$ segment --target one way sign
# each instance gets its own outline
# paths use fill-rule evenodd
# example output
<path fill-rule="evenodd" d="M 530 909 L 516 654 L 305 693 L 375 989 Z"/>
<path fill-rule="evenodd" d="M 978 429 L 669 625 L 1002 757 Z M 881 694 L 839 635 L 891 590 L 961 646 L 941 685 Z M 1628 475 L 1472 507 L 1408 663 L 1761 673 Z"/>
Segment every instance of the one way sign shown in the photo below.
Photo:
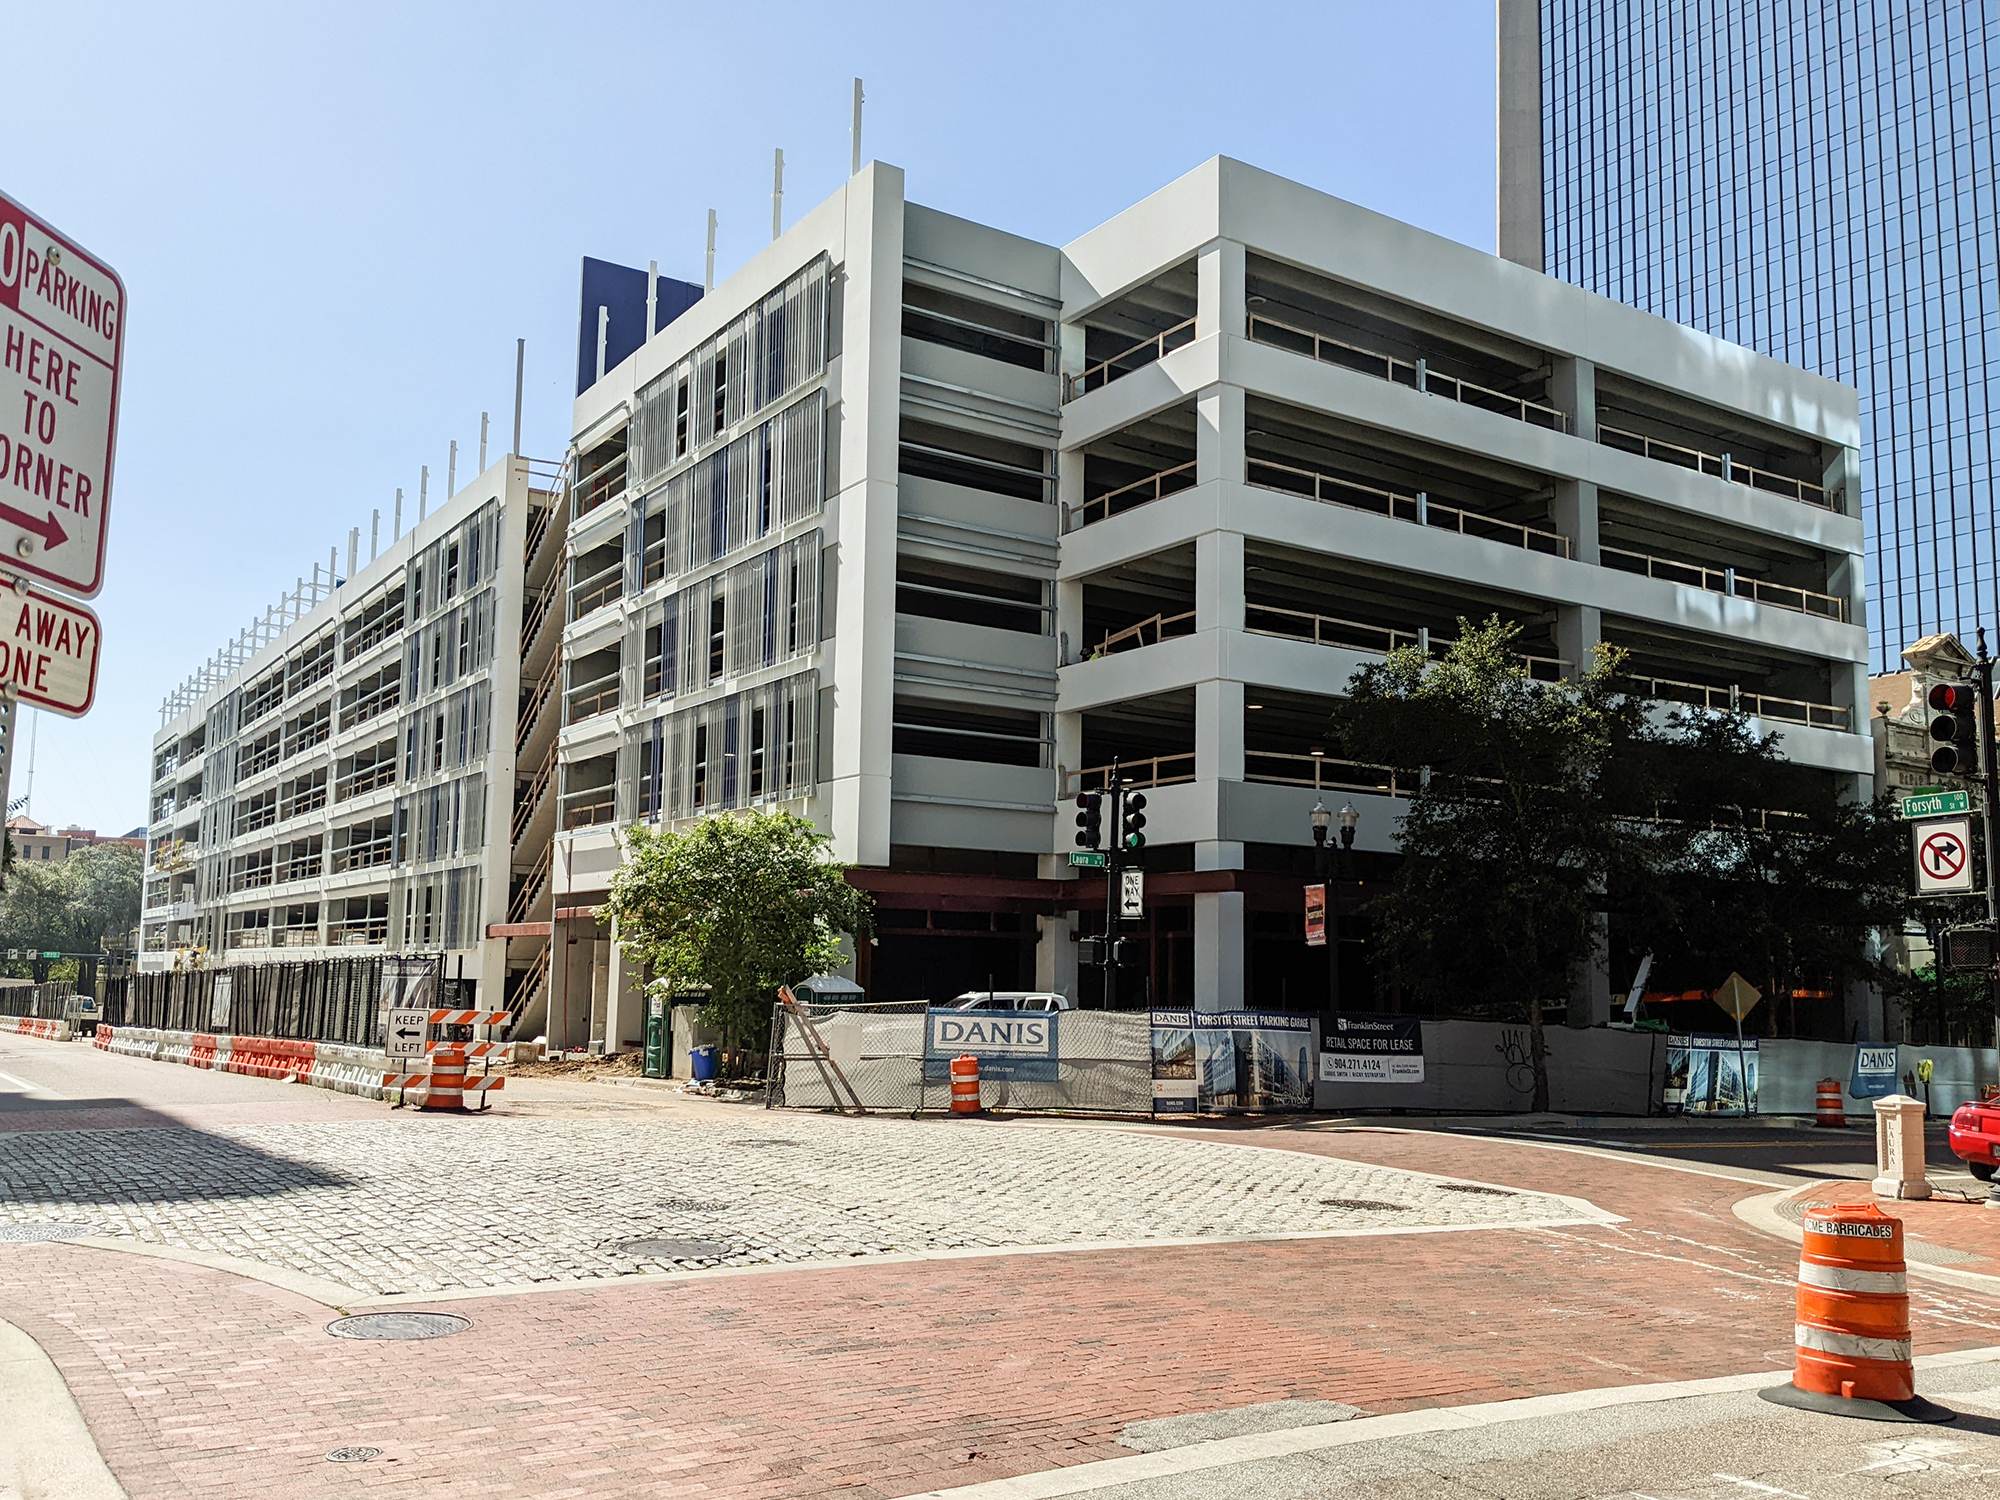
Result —
<path fill-rule="evenodd" d="M 388 1015 L 384 1051 L 388 1058 L 412 1058 L 425 1056 L 428 1033 L 428 1010 L 391 1010 Z"/>

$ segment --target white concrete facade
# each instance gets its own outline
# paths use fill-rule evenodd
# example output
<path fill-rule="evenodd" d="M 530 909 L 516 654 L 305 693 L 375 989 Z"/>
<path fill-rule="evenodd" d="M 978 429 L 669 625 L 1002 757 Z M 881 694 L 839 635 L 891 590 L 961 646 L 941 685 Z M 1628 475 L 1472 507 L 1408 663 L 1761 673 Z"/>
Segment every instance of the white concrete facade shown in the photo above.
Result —
<path fill-rule="evenodd" d="M 162 706 L 167 721 L 154 739 L 140 969 L 396 954 L 442 955 L 447 976 L 479 981 L 481 998 L 502 994 L 506 948 L 486 930 L 507 916 L 523 606 L 524 550 L 552 503 L 553 473 L 508 455 L 377 552 L 301 589 Z"/>
<path fill-rule="evenodd" d="M 706 400 L 701 351 L 761 348 L 742 320 L 816 265 L 826 268 L 826 356 L 695 432 L 572 517 L 569 551 L 625 566 L 619 597 L 574 597 L 565 642 L 573 690 L 618 678 L 616 701 L 593 689 L 565 712 L 557 906 L 586 909 L 617 869 L 619 827 L 749 805 L 787 806 L 816 821 L 894 917 L 859 976 L 885 997 L 943 997 L 997 969 L 1012 984 L 1069 988 L 1077 979 L 1073 940 L 1094 906 L 1067 868 L 1072 819 L 1060 804 L 1116 757 L 1151 786 L 1149 875 L 1162 903 L 1152 993 L 1162 1004 L 1273 1007 L 1283 937 L 1258 914 L 1296 912 L 1297 852 L 1316 798 L 1357 803 L 1363 854 L 1392 854 L 1397 803 L 1374 770 L 1342 764 L 1318 727 L 1355 670 L 1401 640 L 1445 640 L 1460 617 L 1514 619 L 1537 672 L 1575 673 L 1599 641 L 1618 643 L 1661 701 L 1740 705 L 1782 734 L 1786 753 L 1864 791 L 1871 775 L 1854 392 L 1228 159 L 1216 158 L 1059 250 L 907 203 L 897 168 L 870 166 L 578 399 L 578 479 L 657 439 L 659 415 Z M 807 410 L 819 415 L 823 474 L 724 546 L 650 565 L 649 538 L 679 536 L 718 455 Z M 590 1028 L 615 1048 L 636 1034 L 636 985 L 621 973 Z M 809 593 L 819 618 L 773 647 L 774 621 Z M 749 566 L 764 594 L 718 579 Z M 650 398 L 656 436 L 630 431 Z"/>

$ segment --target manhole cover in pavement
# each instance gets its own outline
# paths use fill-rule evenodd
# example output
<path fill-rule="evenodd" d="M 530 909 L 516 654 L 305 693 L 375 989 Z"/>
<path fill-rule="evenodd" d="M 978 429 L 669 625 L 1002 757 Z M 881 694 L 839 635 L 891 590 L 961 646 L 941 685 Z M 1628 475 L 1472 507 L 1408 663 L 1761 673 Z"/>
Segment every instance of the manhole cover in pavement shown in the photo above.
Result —
<path fill-rule="evenodd" d="M 1407 1211 L 1410 1205 L 1380 1201 L 1361 1199 L 1330 1198 L 1319 1200 L 1320 1205 L 1353 1210 L 1384 1211 Z"/>
<path fill-rule="evenodd" d="M 669 1198 L 658 1204 L 659 1211 L 674 1213 L 709 1213 L 722 1211 L 729 1206 L 725 1203 L 687 1199 Z"/>
<path fill-rule="evenodd" d="M 379 1456 L 381 1452 L 380 1448 L 362 1446 L 336 1448 L 325 1455 L 326 1461 L 336 1463 L 353 1463 L 369 1461 Z"/>
<path fill-rule="evenodd" d="M 794 1147 L 799 1144 L 796 1140 L 777 1138 L 752 1138 L 733 1141 L 729 1145 L 740 1147 Z"/>
<path fill-rule="evenodd" d="M 59 1241 L 97 1234 L 99 1230 L 93 1225 L 66 1223 L 0 1224 L 0 1241 L 33 1242 Z"/>
<path fill-rule="evenodd" d="M 634 1259 L 651 1260 L 710 1259 L 725 1257 L 732 1252 L 727 1244 L 712 1240 L 696 1238 L 642 1238 L 619 1242 L 611 1248 Z"/>
<path fill-rule="evenodd" d="M 1477 1184 L 1445 1182 L 1437 1184 L 1440 1189 L 1460 1193 L 1499 1196 L 1516 1196 L 1509 1190 Z"/>
<path fill-rule="evenodd" d="M 338 1319 L 326 1325 L 326 1331 L 335 1336 L 353 1339 L 403 1341 L 444 1337 L 465 1331 L 472 1326 L 469 1319 L 453 1315 L 427 1312 L 354 1315 Z"/>

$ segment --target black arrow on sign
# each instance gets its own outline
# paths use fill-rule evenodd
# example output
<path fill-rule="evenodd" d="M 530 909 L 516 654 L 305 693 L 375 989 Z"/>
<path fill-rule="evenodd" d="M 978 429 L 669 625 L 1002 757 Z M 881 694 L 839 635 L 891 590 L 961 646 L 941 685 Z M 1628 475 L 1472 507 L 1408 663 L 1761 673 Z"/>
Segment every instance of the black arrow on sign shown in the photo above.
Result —
<path fill-rule="evenodd" d="M 395 1034 L 401 1037 L 421 1036 L 423 1031 L 406 1028 L 401 1028 Z"/>

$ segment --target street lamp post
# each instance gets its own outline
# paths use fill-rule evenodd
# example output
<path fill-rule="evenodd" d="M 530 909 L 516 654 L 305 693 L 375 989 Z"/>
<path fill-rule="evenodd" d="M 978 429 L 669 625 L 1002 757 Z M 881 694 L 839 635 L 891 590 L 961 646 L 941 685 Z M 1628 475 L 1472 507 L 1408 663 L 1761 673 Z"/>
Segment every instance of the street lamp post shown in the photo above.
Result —
<path fill-rule="evenodd" d="M 1338 921 L 1332 877 L 1334 850 L 1327 840 L 1330 827 L 1337 818 L 1339 825 L 1339 850 L 1343 866 L 1350 858 L 1360 815 L 1349 801 L 1334 815 L 1318 799 L 1309 814 L 1315 851 L 1315 867 L 1323 887 L 1325 918 L 1325 943 L 1328 954 L 1328 1013 L 1337 1017 L 1341 1009 Z"/>

